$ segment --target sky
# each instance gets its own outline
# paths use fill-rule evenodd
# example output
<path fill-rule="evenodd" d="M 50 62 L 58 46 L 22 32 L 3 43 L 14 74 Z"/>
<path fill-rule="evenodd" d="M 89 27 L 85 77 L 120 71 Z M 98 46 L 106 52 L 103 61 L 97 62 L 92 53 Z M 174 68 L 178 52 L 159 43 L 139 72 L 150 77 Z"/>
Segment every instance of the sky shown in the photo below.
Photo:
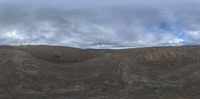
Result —
<path fill-rule="evenodd" d="M 142 47 L 159 46 L 168 46 L 191 45 L 200 45 L 200 0 L 0 0 L 0 45 L 54 45 L 83 48 L 107 49 L 122 48 Z"/>

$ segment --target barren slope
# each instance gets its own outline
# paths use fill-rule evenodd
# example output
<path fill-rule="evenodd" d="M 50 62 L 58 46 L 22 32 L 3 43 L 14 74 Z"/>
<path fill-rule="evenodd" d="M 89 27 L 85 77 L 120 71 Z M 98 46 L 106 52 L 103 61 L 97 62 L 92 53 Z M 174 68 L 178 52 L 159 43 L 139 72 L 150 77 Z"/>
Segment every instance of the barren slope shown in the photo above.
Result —
<path fill-rule="evenodd" d="M 2 46 L 0 49 L 0 99 L 200 99 L 200 47 L 165 47 L 145 48 L 127 49 L 123 50 L 97 51 L 85 50 L 65 47 L 39 46 L 20 46 L 16 47 L 6 46 Z"/>

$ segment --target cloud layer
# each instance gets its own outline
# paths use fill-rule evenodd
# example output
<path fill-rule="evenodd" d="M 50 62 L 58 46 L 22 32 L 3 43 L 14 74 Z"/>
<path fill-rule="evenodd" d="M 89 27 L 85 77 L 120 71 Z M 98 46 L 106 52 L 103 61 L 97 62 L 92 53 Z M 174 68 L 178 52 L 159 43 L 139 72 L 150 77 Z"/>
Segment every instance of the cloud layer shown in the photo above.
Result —
<path fill-rule="evenodd" d="M 133 0 L 116 1 L 112 0 L 105 0 L 99 1 L 89 0 L 87 3 L 82 0 L 60 0 L 55 1 L 51 0 L 46 0 L 42 1 L 36 0 L 32 1 L 24 0 L 0 0 L 0 44 L 52 44 L 84 48 L 117 48 L 153 46 L 168 45 L 200 44 L 200 40 L 200 2 L 197 0 L 189 0 L 185 1 L 175 0 L 162 0 L 151 0 L 147 2 L 144 0 L 139 1 Z"/>

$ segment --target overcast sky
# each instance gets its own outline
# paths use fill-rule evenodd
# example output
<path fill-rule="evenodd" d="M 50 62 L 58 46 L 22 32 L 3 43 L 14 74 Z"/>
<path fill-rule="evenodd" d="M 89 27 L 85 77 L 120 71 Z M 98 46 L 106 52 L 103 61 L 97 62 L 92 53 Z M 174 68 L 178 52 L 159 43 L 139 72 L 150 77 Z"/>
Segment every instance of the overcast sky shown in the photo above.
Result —
<path fill-rule="evenodd" d="M 59 45 L 83 48 L 118 48 L 137 47 L 160 46 L 170 45 L 172 46 L 177 45 L 200 44 L 200 0 L 0 0 L 0 44 L 5 45 L 9 45 L 34 44 L 38 45 L 43 44 Z"/>

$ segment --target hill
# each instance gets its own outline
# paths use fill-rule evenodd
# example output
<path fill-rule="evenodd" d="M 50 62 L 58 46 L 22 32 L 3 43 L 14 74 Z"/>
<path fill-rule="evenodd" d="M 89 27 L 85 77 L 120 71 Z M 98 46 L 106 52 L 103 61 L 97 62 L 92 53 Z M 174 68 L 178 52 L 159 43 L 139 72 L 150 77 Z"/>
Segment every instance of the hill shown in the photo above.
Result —
<path fill-rule="evenodd" d="M 81 49 L 57 46 L 0 46 L 0 99 L 200 99 L 200 47 L 198 46 L 161 47 L 139 48 L 116 50 L 85 50 Z"/>

